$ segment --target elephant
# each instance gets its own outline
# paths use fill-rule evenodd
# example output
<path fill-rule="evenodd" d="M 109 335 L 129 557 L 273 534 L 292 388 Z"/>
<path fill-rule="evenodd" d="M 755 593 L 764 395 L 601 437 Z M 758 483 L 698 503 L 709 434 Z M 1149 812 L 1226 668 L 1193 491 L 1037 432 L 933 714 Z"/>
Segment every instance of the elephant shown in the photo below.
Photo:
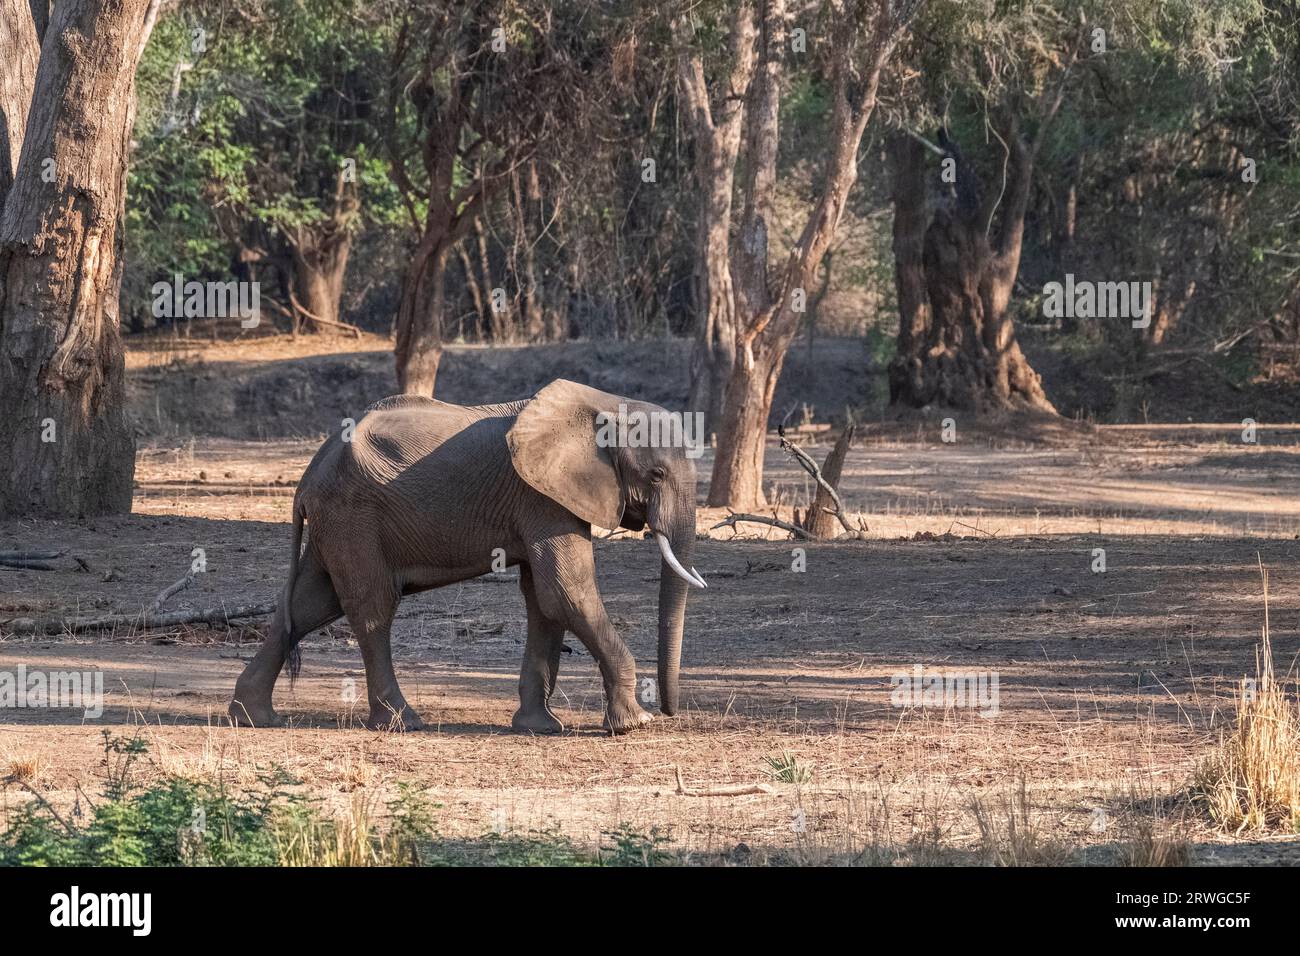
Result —
<path fill-rule="evenodd" d="M 498 566 L 517 566 L 528 619 L 513 729 L 542 734 L 564 730 L 549 706 L 566 632 L 574 634 L 596 661 L 603 682 L 606 731 L 621 735 L 653 719 L 638 702 L 634 658 L 610 621 L 596 583 L 591 526 L 651 532 L 661 551 L 658 615 L 658 702 L 661 713 L 671 717 L 678 710 L 680 662 L 687 589 L 708 586 L 690 564 L 695 545 L 696 471 L 689 442 L 648 441 L 635 429 L 616 432 L 612 416 L 669 415 L 664 409 L 557 379 L 523 402 L 465 407 L 411 394 L 385 398 L 370 406 L 351 432 L 328 437 L 305 470 L 294 497 L 289 574 L 261 647 L 238 678 L 228 713 L 236 723 L 258 727 L 282 724 L 272 705 L 272 691 L 282 669 L 297 677 L 303 636 L 346 615 L 358 641 L 365 665 L 370 729 L 418 730 L 423 724 L 401 693 L 391 659 L 390 628 L 401 597 L 480 576 Z"/>

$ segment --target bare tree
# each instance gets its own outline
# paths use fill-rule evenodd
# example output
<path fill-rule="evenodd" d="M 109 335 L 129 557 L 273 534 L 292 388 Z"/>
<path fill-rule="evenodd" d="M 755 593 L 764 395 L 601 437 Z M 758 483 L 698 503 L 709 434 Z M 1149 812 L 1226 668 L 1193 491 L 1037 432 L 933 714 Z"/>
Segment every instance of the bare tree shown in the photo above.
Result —
<path fill-rule="evenodd" d="M 126 415 L 119 305 L 127 152 L 135 111 L 135 72 L 158 13 L 158 0 L 60 0 L 46 19 L 43 2 L 0 0 L 0 28 L 6 44 L 0 59 L 0 140 L 8 158 L 0 167 L 0 337 L 0 443 L 8 459 L 0 474 L 0 513 L 77 515 L 131 510 L 134 440 Z"/>
<path fill-rule="evenodd" d="M 797 243 L 775 271 L 769 264 L 769 232 L 776 186 L 783 57 L 787 45 L 785 0 L 764 0 L 761 9 L 757 61 L 748 91 L 743 144 L 742 214 L 729 251 L 736 326 L 733 367 L 725 387 L 717 430 L 717 449 L 709 495 L 710 506 L 753 507 L 765 502 L 761 481 L 767 422 L 776 384 L 800 319 L 796 298 L 805 299 L 834 236 L 857 173 L 857 152 L 876 105 L 882 72 L 923 0 L 862 0 L 828 11 L 832 108 L 826 161 L 820 193 Z"/>
<path fill-rule="evenodd" d="M 744 0 L 736 6 L 731 23 L 729 68 L 715 97 L 710 95 L 702 53 L 690 48 L 689 21 L 683 17 L 674 24 L 680 51 L 678 55 L 679 84 L 694 143 L 696 179 L 700 189 L 696 244 L 695 295 L 698 311 L 696 339 L 691 362 L 691 393 L 688 407 L 705 413 L 706 433 L 712 433 L 720 419 L 723 393 L 735 362 L 736 318 L 731 272 L 730 241 L 735 166 L 741 142 L 745 97 L 754 71 L 756 30 L 753 4 Z"/>

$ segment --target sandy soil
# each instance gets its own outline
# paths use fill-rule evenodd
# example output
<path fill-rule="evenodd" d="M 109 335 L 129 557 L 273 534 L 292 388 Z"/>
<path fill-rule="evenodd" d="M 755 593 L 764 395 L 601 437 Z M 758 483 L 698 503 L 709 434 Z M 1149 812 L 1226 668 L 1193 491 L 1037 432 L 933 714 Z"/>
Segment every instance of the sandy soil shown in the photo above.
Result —
<path fill-rule="evenodd" d="M 285 768 L 313 793 L 342 802 L 360 788 L 386 794 L 402 781 L 416 782 L 440 803 L 445 833 L 557 827 L 585 841 L 622 823 L 664 831 L 681 848 L 743 855 L 792 850 L 806 859 L 933 830 L 957 848 L 977 840 L 972 804 L 996 804 L 1025 780 L 1039 824 L 1049 838 L 1103 847 L 1119 839 L 1132 806 L 1179 789 L 1232 712 L 1233 684 L 1251 671 L 1263 614 L 1258 562 L 1271 570 L 1271 629 L 1278 661 L 1286 668 L 1300 652 L 1300 454 L 1293 427 L 1262 433 L 1259 446 L 1243 446 L 1227 428 L 1105 429 L 1046 445 L 975 436 L 944 446 L 936 423 L 877 428 L 849 455 L 843 487 L 847 504 L 867 523 L 869 540 L 806 544 L 806 572 L 792 571 L 794 545 L 763 526 L 709 531 L 723 513 L 701 509 L 697 566 L 713 586 L 689 607 L 682 715 L 621 739 L 600 734 L 600 689 L 593 663 L 574 640 L 562 663 L 558 713 L 571 730 L 560 739 L 510 734 L 524 609 L 513 574 L 492 576 L 405 600 L 395 628 L 395 656 L 408 697 L 433 727 L 398 737 L 359 730 L 353 697 L 365 694 L 360 655 L 344 621 L 307 640 L 303 678 L 278 690 L 277 707 L 294 720 L 288 730 L 234 730 L 222 717 L 234 679 L 258 640 L 256 625 L 33 638 L 15 633 L 5 619 L 138 610 L 187 569 L 193 549 L 203 547 L 209 572 L 167 604 L 176 609 L 274 600 L 287 566 L 289 496 L 316 442 L 208 440 L 143 446 L 138 459 L 136 514 L 77 522 L 0 523 L 0 548 L 67 548 L 58 571 L 0 571 L 0 668 L 104 669 L 107 710 L 97 721 L 72 711 L 10 710 L 0 715 L 0 764 L 36 759 L 39 788 L 58 806 L 102 775 L 102 730 L 145 735 L 158 771 L 218 772 L 248 781 L 272 765 Z M 653 673 L 656 554 L 651 544 L 626 535 L 597 544 L 600 585 L 611 614 L 646 673 Z M 999 711 L 892 707 L 890 677 L 918 666 L 998 674 Z M 773 794 L 704 799 L 674 793 L 677 768 L 690 786 L 767 781 L 768 761 L 788 753 L 811 772 L 808 783 L 775 785 Z M 1192 828 L 1202 862 L 1300 862 L 1296 839 L 1232 841 Z M 773 446 L 767 473 L 780 514 L 807 501 L 803 475 Z M 1098 549 L 1105 549 L 1106 571 L 1092 571 Z"/>

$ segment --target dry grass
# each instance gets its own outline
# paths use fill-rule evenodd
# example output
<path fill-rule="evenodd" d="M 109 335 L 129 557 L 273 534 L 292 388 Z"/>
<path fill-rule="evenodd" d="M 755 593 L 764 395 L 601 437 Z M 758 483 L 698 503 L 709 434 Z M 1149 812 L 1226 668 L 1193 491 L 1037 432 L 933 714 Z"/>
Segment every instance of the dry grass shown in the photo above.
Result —
<path fill-rule="evenodd" d="M 979 852 L 991 864 L 999 866 L 1046 866 L 1063 864 L 1069 856 L 1070 848 L 1057 840 L 1046 837 L 1030 803 L 1026 781 L 1023 776 L 1016 789 L 993 799 L 972 801 L 971 811 L 979 831 Z"/>
<path fill-rule="evenodd" d="M 1283 685 L 1275 677 L 1269 626 L 1267 573 L 1261 565 L 1264 599 L 1264 618 L 1261 643 L 1256 652 L 1256 672 L 1253 689 L 1247 680 L 1237 693 L 1237 717 L 1231 732 L 1224 737 L 1212 755 L 1198 767 L 1192 784 L 1194 800 L 1205 807 L 1214 823 L 1224 830 L 1235 833 L 1280 829 L 1300 832 L 1300 706 L 1288 699 Z"/>
<path fill-rule="evenodd" d="M 18 783 L 31 785 L 40 777 L 43 766 L 41 757 L 32 755 L 9 757 L 6 761 L 6 777 Z"/>
<path fill-rule="evenodd" d="M 1132 825 L 1130 841 L 1119 845 L 1118 865 L 1129 867 L 1158 867 L 1187 866 L 1191 861 L 1191 845 L 1178 828 L 1174 828 L 1156 816 L 1142 816 Z"/>
<path fill-rule="evenodd" d="M 374 797 L 357 791 L 344 812 L 330 819 L 306 815 L 284 818 L 276 828 L 277 850 L 282 866 L 343 866 L 348 867 L 382 865 L 385 861 L 384 847 L 376 840 Z"/>

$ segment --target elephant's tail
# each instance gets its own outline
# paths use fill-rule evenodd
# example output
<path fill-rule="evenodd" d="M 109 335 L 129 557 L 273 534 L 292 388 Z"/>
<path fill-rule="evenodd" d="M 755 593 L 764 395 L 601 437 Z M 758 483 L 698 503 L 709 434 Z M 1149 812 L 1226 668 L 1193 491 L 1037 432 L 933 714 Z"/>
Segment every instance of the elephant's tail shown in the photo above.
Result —
<path fill-rule="evenodd" d="M 288 644 L 286 660 L 291 688 L 301 668 L 301 653 L 298 640 L 296 638 L 292 616 L 292 595 L 298 573 L 305 515 L 300 498 L 295 494 L 293 509 L 293 527 L 292 546 L 288 578 L 281 599 L 281 613 L 280 617 L 282 629 L 280 639 Z"/>

